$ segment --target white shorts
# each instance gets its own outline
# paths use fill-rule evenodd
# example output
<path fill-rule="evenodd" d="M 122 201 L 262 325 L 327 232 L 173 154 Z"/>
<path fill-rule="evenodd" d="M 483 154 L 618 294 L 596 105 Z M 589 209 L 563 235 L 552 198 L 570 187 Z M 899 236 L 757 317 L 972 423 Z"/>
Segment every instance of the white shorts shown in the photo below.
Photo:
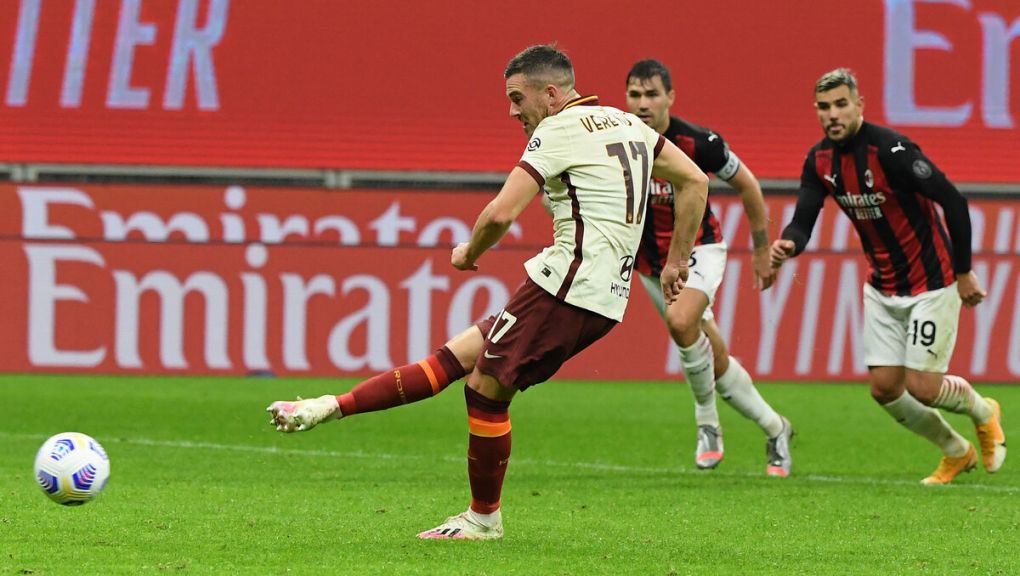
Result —
<path fill-rule="evenodd" d="M 890 296 L 882 293 L 869 284 L 864 284 L 863 295 L 864 321 L 863 326 L 863 337 L 864 361 L 867 366 L 902 366 L 916 370 L 943 374 L 947 371 L 957 338 L 961 300 L 955 283 L 947 287 L 931 291 L 915 296 Z"/>
<path fill-rule="evenodd" d="M 689 261 L 689 274 L 684 290 L 693 289 L 703 292 L 708 298 L 709 303 L 703 315 L 703 320 L 714 320 L 714 315 L 712 309 L 716 294 L 721 284 L 726 267 L 727 253 L 727 246 L 725 242 L 721 242 L 696 246 Z M 666 308 L 661 286 L 658 277 L 640 274 L 641 280 L 661 315 L 665 315 Z"/>

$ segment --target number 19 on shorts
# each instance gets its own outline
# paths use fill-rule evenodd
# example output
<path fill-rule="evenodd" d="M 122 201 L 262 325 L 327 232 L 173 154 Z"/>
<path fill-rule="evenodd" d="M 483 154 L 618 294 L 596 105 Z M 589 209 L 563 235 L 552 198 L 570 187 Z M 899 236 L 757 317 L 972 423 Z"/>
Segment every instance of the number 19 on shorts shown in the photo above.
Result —
<path fill-rule="evenodd" d="M 915 346 L 919 344 L 926 347 L 930 347 L 935 343 L 937 327 L 935 323 L 929 320 L 921 321 L 914 319 L 911 324 L 908 336 L 911 345 Z"/>

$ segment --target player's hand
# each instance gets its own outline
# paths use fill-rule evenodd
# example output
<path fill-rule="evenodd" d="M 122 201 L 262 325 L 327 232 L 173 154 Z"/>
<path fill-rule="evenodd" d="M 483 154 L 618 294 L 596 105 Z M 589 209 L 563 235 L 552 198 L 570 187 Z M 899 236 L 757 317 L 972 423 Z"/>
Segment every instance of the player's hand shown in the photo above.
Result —
<path fill-rule="evenodd" d="M 795 244 L 792 240 L 782 239 L 777 239 L 772 244 L 769 250 L 770 264 L 773 269 L 777 269 L 781 267 L 783 263 L 792 256 L 796 248 Z"/>
<path fill-rule="evenodd" d="M 772 266 L 768 247 L 764 246 L 754 249 L 752 256 L 752 265 L 754 273 L 755 289 L 762 290 L 768 289 L 774 283 L 776 276 L 775 270 Z"/>
<path fill-rule="evenodd" d="M 671 304 L 676 301 L 679 296 L 680 291 L 684 288 L 688 275 L 688 264 L 685 259 L 682 263 L 676 264 L 667 263 L 660 274 L 660 284 L 663 291 L 664 298 L 667 305 Z"/>
<path fill-rule="evenodd" d="M 453 250 L 451 256 L 451 264 L 459 270 L 466 271 L 470 270 L 471 271 L 478 270 L 478 266 L 472 261 L 468 260 L 468 243 L 459 243 Z"/>
<path fill-rule="evenodd" d="M 981 287 L 980 282 L 976 274 L 972 271 L 962 274 L 956 275 L 957 283 L 957 288 L 963 304 L 968 307 L 973 307 L 981 303 L 987 294 Z"/>

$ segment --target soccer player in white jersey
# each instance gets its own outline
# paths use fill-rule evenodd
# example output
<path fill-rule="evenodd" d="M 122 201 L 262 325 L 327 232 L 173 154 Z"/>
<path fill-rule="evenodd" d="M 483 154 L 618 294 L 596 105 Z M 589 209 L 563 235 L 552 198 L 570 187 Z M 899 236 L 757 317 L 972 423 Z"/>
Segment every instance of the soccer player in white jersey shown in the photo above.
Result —
<path fill-rule="evenodd" d="M 429 539 L 488 539 L 502 536 L 500 496 L 510 452 L 509 404 L 515 393 L 548 379 L 567 360 L 609 332 L 622 319 L 629 296 L 635 253 L 639 245 L 651 175 L 669 179 L 677 188 L 677 218 L 669 257 L 661 279 L 664 298 L 672 304 L 686 279 L 687 263 L 707 196 L 707 177 L 678 149 L 631 114 L 599 105 L 596 96 L 581 97 L 575 89 L 572 66 L 566 55 L 550 45 L 528 47 L 510 61 L 504 73 L 511 116 L 521 121 L 530 138 L 526 151 L 499 194 L 480 214 L 469 242 L 456 246 L 451 257 L 455 268 L 474 271 L 478 258 L 502 237 L 518 214 L 544 189 L 552 211 L 555 243 L 524 264 L 529 278 L 508 303 L 486 337 L 484 348 L 465 388 L 469 427 L 468 470 L 472 495 L 469 510 L 418 536 Z"/>
<path fill-rule="evenodd" d="M 425 539 L 490 539 L 503 537 L 500 503 L 503 480 L 510 454 L 511 427 L 508 409 L 515 392 L 549 379 L 563 363 L 609 332 L 622 318 L 629 298 L 635 253 L 639 245 L 652 174 L 674 184 L 677 217 L 669 255 L 661 275 L 661 287 L 667 303 L 675 301 L 686 279 L 688 261 L 707 198 L 707 177 L 683 152 L 631 114 L 598 104 L 597 96 L 581 97 L 575 89 L 572 63 L 564 53 L 547 44 L 527 48 L 512 59 L 504 72 L 511 117 L 521 122 L 529 140 L 526 150 L 496 198 L 478 216 L 470 241 L 454 247 L 450 263 L 459 270 L 476 270 L 479 258 L 503 236 L 514 220 L 543 189 L 553 215 L 554 243 L 525 264 L 528 278 L 490 325 L 484 340 L 473 336 L 477 328 L 467 330 L 462 342 L 451 341 L 450 348 L 475 347 L 476 359 L 465 389 L 469 428 L 468 471 L 472 498 L 469 509 L 418 535 Z M 295 403 L 277 402 L 268 408 L 280 431 L 305 430 L 340 411 L 337 397 L 327 397 Z M 444 365 L 454 371 L 461 354 L 450 354 Z"/>
<path fill-rule="evenodd" d="M 726 249 L 718 221 L 707 206 L 699 232 L 688 285 L 675 305 L 666 308 L 657 276 L 667 257 L 674 225 L 673 186 L 667 181 L 655 179 L 646 201 L 642 242 L 634 266 L 680 348 L 685 372 L 696 402 L 697 436 L 695 462 L 700 469 L 714 468 L 723 457 L 722 429 L 715 403 L 715 389 L 742 415 L 756 422 L 766 434 L 767 475 L 785 477 L 790 473 L 792 461 L 789 444 L 792 428 L 759 394 L 746 370 L 730 354 L 714 321 L 711 306 L 726 265 Z M 471 371 L 496 318 L 491 316 L 464 330 L 425 359 L 376 374 L 344 394 L 294 402 L 280 401 L 268 409 L 275 414 L 270 423 L 283 432 L 304 431 L 323 421 L 392 408 L 434 396 Z M 674 94 L 668 69 L 657 61 L 647 60 L 636 63 L 628 74 L 627 101 L 631 112 L 684 151 L 704 173 L 714 172 L 738 191 L 747 213 L 755 243 L 753 266 L 758 287 L 765 289 L 773 280 L 768 251 L 765 210 L 760 187 L 751 172 L 729 149 L 721 135 L 669 116 Z M 546 196 L 543 205 L 551 205 Z"/>

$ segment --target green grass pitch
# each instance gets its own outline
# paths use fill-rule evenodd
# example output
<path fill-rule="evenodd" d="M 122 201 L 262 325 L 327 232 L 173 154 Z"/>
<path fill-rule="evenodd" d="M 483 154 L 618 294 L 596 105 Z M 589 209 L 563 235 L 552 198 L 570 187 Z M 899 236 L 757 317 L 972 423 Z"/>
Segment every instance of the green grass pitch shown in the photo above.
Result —
<path fill-rule="evenodd" d="M 996 476 L 978 469 L 947 487 L 922 487 L 917 482 L 937 465 L 938 450 L 899 427 L 870 398 L 864 384 L 760 384 L 763 395 L 795 424 L 793 477 L 785 480 L 766 478 L 762 432 L 720 402 L 727 452 L 719 469 L 707 473 L 693 468 L 692 401 L 684 383 L 591 383 L 551 381 L 517 397 L 511 410 L 514 447 L 502 499 L 506 537 L 496 542 L 418 541 L 414 535 L 467 508 L 466 419 L 460 382 L 435 399 L 381 413 L 361 415 L 290 436 L 276 433 L 263 410 L 272 400 L 346 391 L 352 380 L 115 377 L 3 375 L 0 379 L 4 416 L 0 421 L 0 576 L 18 574 L 366 574 L 479 575 L 998 574 L 1020 574 L 1020 454 L 1014 454 Z M 47 436 L 64 431 L 81 431 L 97 437 L 111 457 L 112 475 L 104 494 L 86 506 L 68 509 L 49 502 L 31 474 L 35 452 Z M 978 386 L 1002 402 L 1007 436 L 1020 437 L 1020 386 Z M 966 419 L 951 414 L 948 419 L 971 440 L 974 430 Z"/>

